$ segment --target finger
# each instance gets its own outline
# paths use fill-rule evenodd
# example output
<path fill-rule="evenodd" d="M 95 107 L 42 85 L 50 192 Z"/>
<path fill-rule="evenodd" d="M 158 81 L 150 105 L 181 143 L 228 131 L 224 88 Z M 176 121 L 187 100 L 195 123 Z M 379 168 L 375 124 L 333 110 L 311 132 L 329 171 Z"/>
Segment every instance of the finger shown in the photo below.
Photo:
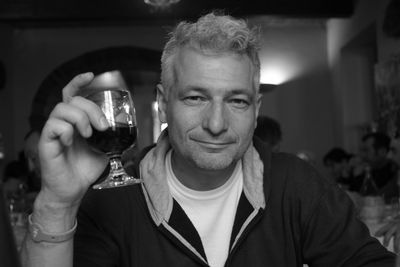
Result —
<path fill-rule="evenodd" d="M 71 100 L 72 96 L 76 95 L 77 91 L 82 87 L 88 84 L 93 80 L 94 76 L 95 75 L 91 72 L 87 72 L 87 73 L 80 74 L 76 76 L 64 87 L 62 92 L 63 100 L 63 101 L 67 103 Z"/>
<path fill-rule="evenodd" d="M 61 120 L 51 117 L 46 123 L 43 129 L 42 139 L 45 143 L 51 141 L 58 139 L 61 143 L 64 146 L 68 146 L 72 145 L 73 141 L 74 131 L 73 127 L 71 124 Z"/>
<path fill-rule="evenodd" d="M 63 121 L 68 123 L 75 127 L 80 135 L 87 138 L 91 135 L 91 127 L 88 115 L 84 110 L 73 105 L 60 102 L 62 103 L 57 104 L 51 113 L 50 118 Z"/>
<path fill-rule="evenodd" d="M 89 119 L 90 122 L 96 129 L 103 130 L 110 126 L 109 125 L 107 120 L 104 114 L 99 106 L 93 102 L 85 98 L 78 96 L 77 97 L 73 97 L 70 103 L 73 106 L 84 111 Z M 89 128 L 90 132 L 86 134 L 88 134 L 89 137 L 91 134 L 91 128 Z"/>

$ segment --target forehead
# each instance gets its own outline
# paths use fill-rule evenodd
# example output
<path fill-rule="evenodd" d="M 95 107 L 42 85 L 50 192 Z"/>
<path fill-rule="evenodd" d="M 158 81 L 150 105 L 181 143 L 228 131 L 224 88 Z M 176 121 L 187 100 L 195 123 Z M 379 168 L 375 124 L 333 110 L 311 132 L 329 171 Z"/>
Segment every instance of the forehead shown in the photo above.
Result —
<path fill-rule="evenodd" d="M 177 53 L 175 63 L 174 65 L 175 73 L 179 87 L 195 87 L 212 89 L 231 88 L 229 89 L 255 91 L 253 84 L 254 74 L 254 68 L 250 60 L 247 55 L 241 55 L 230 53 L 217 54 L 213 53 L 200 52 L 191 48 L 183 48 Z"/>

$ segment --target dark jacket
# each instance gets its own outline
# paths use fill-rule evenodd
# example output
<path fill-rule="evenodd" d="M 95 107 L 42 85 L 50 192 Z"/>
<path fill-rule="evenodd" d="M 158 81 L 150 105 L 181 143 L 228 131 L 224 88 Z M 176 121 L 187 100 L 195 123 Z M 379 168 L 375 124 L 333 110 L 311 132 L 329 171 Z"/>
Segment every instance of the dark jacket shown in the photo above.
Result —
<path fill-rule="evenodd" d="M 393 267 L 395 260 L 394 254 L 389 252 L 374 238 L 370 237 L 367 227 L 357 219 L 350 198 L 336 186 L 320 176 L 314 169 L 298 158 L 287 154 L 272 154 L 255 139 L 254 144 L 257 152 L 250 155 L 257 163 L 258 153 L 263 164 L 261 171 L 261 181 L 254 181 L 244 173 L 244 188 L 238 207 L 230 243 L 230 252 L 225 266 L 239 267 L 248 266 L 302 266 L 306 263 L 310 266 L 332 267 L 337 266 L 366 266 Z M 88 267 L 93 266 L 171 266 L 175 267 L 208 266 L 200 238 L 194 227 L 178 203 L 169 195 L 165 179 L 162 175 L 162 170 L 155 171 L 142 163 L 141 169 L 142 175 L 146 176 L 146 167 L 150 173 L 158 175 L 153 181 L 145 180 L 145 184 L 100 191 L 90 190 L 83 201 L 78 216 L 78 230 L 75 237 L 74 266 Z M 158 160 L 151 157 L 152 149 L 141 162 L 153 162 Z M 244 172 L 260 171 L 257 164 L 248 169 L 244 168 Z"/>

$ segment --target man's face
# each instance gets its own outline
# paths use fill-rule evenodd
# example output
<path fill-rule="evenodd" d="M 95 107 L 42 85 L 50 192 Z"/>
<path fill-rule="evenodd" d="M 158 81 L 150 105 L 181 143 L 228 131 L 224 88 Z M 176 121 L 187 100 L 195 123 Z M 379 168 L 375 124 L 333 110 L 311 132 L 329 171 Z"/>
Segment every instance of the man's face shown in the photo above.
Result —
<path fill-rule="evenodd" d="M 167 95 L 163 92 L 159 101 L 161 116 L 168 124 L 169 137 L 174 150 L 174 156 L 177 162 L 190 166 L 208 170 L 223 170 L 235 164 L 237 160 L 241 158 L 251 142 L 260 103 L 260 99 L 253 86 L 253 75 L 254 69 L 248 57 L 230 54 L 218 55 L 204 55 L 192 49 L 184 48 L 176 55 L 174 68 L 176 75 L 176 83 Z"/>

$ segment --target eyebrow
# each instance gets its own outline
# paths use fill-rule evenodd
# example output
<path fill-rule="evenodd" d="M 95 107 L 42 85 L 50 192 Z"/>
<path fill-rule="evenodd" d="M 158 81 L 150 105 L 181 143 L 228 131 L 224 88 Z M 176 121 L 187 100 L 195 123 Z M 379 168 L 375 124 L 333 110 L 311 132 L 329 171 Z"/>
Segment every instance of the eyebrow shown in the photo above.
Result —
<path fill-rule="evenodd" d="M 194 86 L 190 86 L 179 92 L 180 95 L 187 92 L 191 91 L 206 94 L 211 90 L 202 87 Z M 239 89 L 234 89 L 228 92 L 229 97 L 230 96 L 235 95 L 240 95 L 240 94 L 252 97 L 255 95 L 248 91 L 250 90 L 245 89 L 237 88 Z"/>
<path fill-rule="evenodd" d="M 250 102 L 254 102 L 254 101 L 256 98 L 257 92 L 254 93 L 254 94 L 249 91 L 250 90 L 245 89 L 237 88 L 239 89 L 234 89 L 228 92 L 228 94 L 224 96 L 224 98 L 228 98 L 233 96 L 242 95 L 246 96 Z M 189 86 L 183 90 L 178 92 L 178 98 L 180 98 L 184 97 L 187 92 L 196 92 L 204 95 L 208 95 L 208 91 L 210 91 L 211 90 L 201 87 L 193 86 Z"/>
<path fill-rule="evenodd" d="M 247 95 L 250 97 L 253 95 L 249 90 L 245 89 L 235 89 L 231 91 L 231 95 L 236 95 L 240 94 Z"/>

